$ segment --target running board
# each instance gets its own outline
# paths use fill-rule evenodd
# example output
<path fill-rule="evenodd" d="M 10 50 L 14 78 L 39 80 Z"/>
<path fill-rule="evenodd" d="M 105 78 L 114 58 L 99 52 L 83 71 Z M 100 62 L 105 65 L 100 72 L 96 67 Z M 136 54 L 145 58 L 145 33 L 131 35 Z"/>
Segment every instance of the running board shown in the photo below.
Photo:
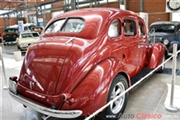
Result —
<path fill-rule="evenodd" d="M 131 85 L 135 84 L 135 83 L 145 76 L 153 70 L 155 69 L 149 68 L 143 68 L 138 74 L 131 79 Z"/>

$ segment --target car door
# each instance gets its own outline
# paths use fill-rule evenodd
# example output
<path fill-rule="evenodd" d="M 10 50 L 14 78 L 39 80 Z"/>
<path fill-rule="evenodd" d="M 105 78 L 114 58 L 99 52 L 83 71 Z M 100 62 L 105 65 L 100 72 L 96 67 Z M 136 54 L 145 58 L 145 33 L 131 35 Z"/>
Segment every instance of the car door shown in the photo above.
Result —
<path fill-rule="evenodd" d="M 126 45 L 124 43 L 126 42 L 122 39 L 121 30 L 121 23 L 120 19 L 117 18 L 115 19 L 111 22 L 110 23 L 108 30 L 108 34 L 109 42 L 108 47 L 109 45 L 109 50 L 111 50 L 110 52 L 111 56 L 118 58 L 120 60 L 124 60 L 126 53 L 124 52 L 126 52 L 125 48 L 126 50 Z M 124 54 L 124 58 L 123 56 Z"/>
<path fill-rule="evenodd" d="M 138 58 L 139 60 L 138 61 L 140 66 L 139 69 L 140 70 L 145 66 L 146 58 L 146 45 L 148 41 L 146 32 L 146 28 L 143 21 L 139 19 L 138 22 L 138 37 L 137 35 L 139 43 L 138 44 L 139 57 Z"/>
<path fill-rule="evenodd" d="M 127 57 L 126 64 L 130 77 L 132 77 L 136 75 L 139 71 L 138 72 L 139 68 L 139 48 L 138 50 L 139 40 L 137 38 L 137 28 L 136 21 L 134 17 L 127 17 L 129 18 L 124 18 L 124 30 L 123 35 L 124 33 L 123 37 L 125 38 L 122 38 L 126 41 L 127 45 Z"/>
<path fill-rule="evenodd" d="M 116 57 L 118 60 L 123 62 L 123 64 L 126 64 L 128 57 L 128 48 L 129 44 L 126 39 L 125 41 L 123 34 L 122 36 L 123 29 L 122 31 L 123 28 L 122 23 L 123 23 L 121 19 L 122 18 L 118 18 L 114 19 L 111 23 L 110 21 L 110 24 L 108 28 L 108 47 L 110 54 L 112 57 Z M 129 68 L 125 66 L 127 68 L 126 71 Z"/>

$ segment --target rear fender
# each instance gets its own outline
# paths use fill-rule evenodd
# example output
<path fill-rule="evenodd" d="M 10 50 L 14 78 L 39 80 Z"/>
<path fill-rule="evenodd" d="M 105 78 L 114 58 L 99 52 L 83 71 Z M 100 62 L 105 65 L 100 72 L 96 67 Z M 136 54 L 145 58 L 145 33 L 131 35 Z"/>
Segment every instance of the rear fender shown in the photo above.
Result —
<path fill-rule="evenodd" d="M 163 59 L 164 54 L 166 58 L 166 55 L 167 51 L 165 46 L 161 43 L 157 43 L 155 44 L 150 44 L 149 47 L 150 45 L 149 49 L 151 49 L 147 51 L 150 51 L 146 54 L 149 54 L 146 56 L 149 56 L 147 62 L 148 60 L 147 64 L 147 67 L 150 68 L 155 68 L 161 64 Z"/>
<path fill-rule="evenodd" d="M 84 77 L 82 82 L 76 87 L 72 93 L 72 95 L 76 102 L 74 104 L 70 105 L 69 106 L 66 102 L 63 106 L 62 109 L 79 109 L 83 111 L 82 117 L 83 116 L 85 116 L 91 114 L 97 110 L 99 108 L 106 104 L 107 100 L 108 93 L 110 86 L 111 83 L 115 76 L 118 74 L 119 70 L 124 71 L 125 71 L 125 68 L 123 64 L 117 60 L 113 58 L 109 58 L 105 60 L 96 65 L 92 70 L 88 72 L 88 74 Z"/>

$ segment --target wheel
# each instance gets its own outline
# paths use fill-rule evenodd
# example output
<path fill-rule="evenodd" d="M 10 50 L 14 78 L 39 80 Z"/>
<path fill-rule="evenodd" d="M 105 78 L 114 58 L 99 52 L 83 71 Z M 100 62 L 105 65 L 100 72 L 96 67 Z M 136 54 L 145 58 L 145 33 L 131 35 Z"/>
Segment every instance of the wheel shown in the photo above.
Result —
<path fill-rule="evenodd" d="M 159 69 L 159 70 L 156 72 L 161 73 L 163 72 L 165 68 L 165 64 L 163 64 Z M 164 54 L 162 60 L 161 64 L 164 62 L 166 57 L 165 56 Z"/>
<path fill-rule="evenodd" d="M 5 45 L 3 46 L 7 46 L 7 43 L 6 42 L 2 43 Z"/>
<path fill-rule="evenodd" d="M 17 49 L 21 49 L 19 45 L 17 45 Z"/>
<path fill-rule="evenodd" d="M 125 109 L 127 102 L 128 97 L 128 93 L 125 94 L 114 102 L 107 107 L 105 111 L 106 113 L 106 119 L 107 119 L 110 120 L 108 119 L 118 120 L 121 116 Z M 128 88 L 127 79 L 122 75 L 118 75 L 113 81 L 110 87 L 109 93 L 108 94 L 108 98 L 107 102 L 111 101 L 113 99 L 122 93 Z"/>
<path fill-rule="evenodd" d="M 17 49 L 20 49 L 18 50 L 23 51 L 23 49 L 18 45 L 17 44 Z"/>

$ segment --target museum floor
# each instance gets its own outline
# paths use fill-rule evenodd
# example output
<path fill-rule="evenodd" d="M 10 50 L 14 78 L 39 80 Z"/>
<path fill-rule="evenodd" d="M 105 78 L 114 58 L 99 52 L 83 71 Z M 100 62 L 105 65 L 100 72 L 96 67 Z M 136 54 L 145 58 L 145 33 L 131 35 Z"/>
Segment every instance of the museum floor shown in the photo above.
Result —
<path fill-rule="evenodd" d="M 121 118 L 121 120 L 174 120 L 180 120 L 180 110 L 176 112 L 172 112 L 168 111 L 165 109 L 165 105 L 169 105 L 170 103 L 170 92 L 172 76 L 170 72 L 172 71 L 170 71 L 172 64 L 172 60 L 171 60 L 166 63 L 166 68 L 165 72 L 161 74 L 157 73 L 156 73 L 149 78 L 134 90 L 133 91 L 129 96 L 129 98 L 127 106 L 124 113 Z M 0 101 L 1 105 L 0 106 L 0 120 L 41 120 L 41 114 L 29 108 L 24 108 L 23 105 L 17 102 L 9 96 L 8 90 L 3 89 L 4 85 L 5 87 L 5 82 L 4 77 L 2 71 L 2 65 L 0 60 L 0 81 L 1 79 L 0 86 L 0 96 L 1 94 Z M 3 58 L 7 77 L 12 76 L 17 76 L 19 73 L 21 66 L 23 57 L 20 61 L 15 61 L 14 57 L 13 55 L 5 54 L 3 52 Z M 174 101 L 173 105 L 180 109 L 180 56 L 177 61 L 177 74 L 175 83 L 174 96 Z M 160 118 L 156 118 L 150 117 L 152 118 L 143 117 L 146 115 L 151 115 L 151 116 L 155 115 L 159 117 Z M 47 120 L 58 120 L 57 118 L 53 118 L 51 117 Z M 96 117 L 95 120 L 102 120 L 98 117 Z M 83 118 L 79 118 L 77 119 L 81 119 Z"/>

